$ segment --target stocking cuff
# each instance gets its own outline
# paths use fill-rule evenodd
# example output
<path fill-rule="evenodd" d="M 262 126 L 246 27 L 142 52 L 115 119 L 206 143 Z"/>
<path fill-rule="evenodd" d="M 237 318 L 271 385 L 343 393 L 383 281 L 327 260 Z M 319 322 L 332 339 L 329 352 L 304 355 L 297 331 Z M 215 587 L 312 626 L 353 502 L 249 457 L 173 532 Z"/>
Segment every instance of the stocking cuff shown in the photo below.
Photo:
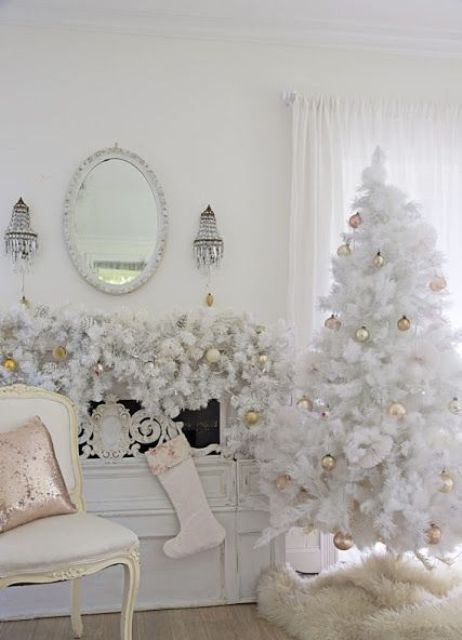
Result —
<path fill-rule="evenodd" d="M 166 442 L 161 445 L 151 449 L 145 453 L 150 469 L 155 476 L 163 473 L 170 468 L 176 466 L 188 458 L 191 454 L 190 446 L 185 436 L 181 434 L 171 440 Z"/>

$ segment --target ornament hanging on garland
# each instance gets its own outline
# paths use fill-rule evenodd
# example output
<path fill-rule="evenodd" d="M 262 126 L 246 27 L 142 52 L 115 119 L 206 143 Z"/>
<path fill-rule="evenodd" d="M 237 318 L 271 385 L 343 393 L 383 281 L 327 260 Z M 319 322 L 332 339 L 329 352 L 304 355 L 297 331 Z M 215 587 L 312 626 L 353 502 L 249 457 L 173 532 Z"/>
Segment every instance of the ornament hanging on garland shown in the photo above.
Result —
<path fill-rule="evenodd" d="M 354 543 L 351 533 L 346 532 L 342 531 L 337 531 L 334 536 L 334 544 L 337 549 L 343 551 L 347 551 L 353 547 Z"/>
<path fill-rule="evenodd" d="M 442 532 L 439 526 L 433 523 L 432 523 L 429 528 L 426 532 L 426 540 L 429 545 L 435 545 L 440 543 L 442 536 Z"/>
<path fill-rule="evenodd" d="M 3 360 L 2 364 L 5 369 L 11 373 L 15 372 L 18 368 L 18 364 L 16 360 L 12 357 L 8 357 Z"/>
<path fill-rule="evenodd" d="M 94 373 L 98 376 L 100 376 L 104 371 L 104 365 L 100 362 L 102 361 L 98 361 L 95 366 L 94 369 Z"/>
<path fill-rule="evenodd" d="M 451 493 L 454 488 L 454 480 L 450 474 L 446 471 L 443 471 L 440 475 L 441 480 L 442 484 L 439 490 L 442 493 L 447 494 Z"/>
<path fill-rule="evenodd" d="M 221 354 L 219 350 L 215 348 L 209 348 L 206 352 L 205 356 L 208 363 L 213 364 L 215 364 L 219 362 L 221 358 Z"/>
<path fill-rule="evenodd" d="M 212 293 L 209 292 L 206 297 L 206 305 L 209 307 L 213 306 L 214 301 L 214 297 Z"/>
<path fill-rule="evenodd" d="M 337 255 L 340 257 L 345 257 L 351 255 L 352 251 L 349 243 L 345 243 L 341 245 L 340 245 L 337 250 Z"/>
<path fill-rule="evenodd" d="M 429 282 L 429 288 L 434 292 L 439 292 L 445 289 L 447 285 L 447 282 L 445 278 L 441 276 L 438 276 Z"/>
<path fill-rule="evenodd" d="M 330 454 L 326 454 L 321 460 L 321 465 L 324 470 L 329 472 L 333 470 L 334 469 L 336 465 L 336 461 L 335 457 Z"/>
<path fill-rule="evenodd" d="M 402 404 L 398 402 L 394 402 L 389 406 L 388 411 L 389 415 L 398 419 L 402 419 L 407 414 L 406 409 L 403 404 Z"/>
<path fill-rule="evenodd" d="M 329 329 L 332 330 L 337 331 L 340 329 L 341 325 L 341 321 L 333 314 L 325 320 L 324 326 Z"/>
<path fill-rule="evenodd" d="M 286 489 L 289 485 L 290 484 L 292 479 L 290 475 L 286 474 L 281 474 L 281 475 L 277 477 L 275 481 L 275 485 L 278 491 L 282 491 Z"/>
<path fill-rule="evenodd" d="M 411 323 L 409 319 L 404 315 L 398 320 L 397 325 L 398 329 L 403 332 L 407 331 L 411 328 Z"/>
<path fill-rule="evenodd" d="M 245 417 L 245 421 L 246 423 L 249 427 L 254 426 L 260 421 L 260 412 L 259 412 L 255 410 L 250 410 L 246 412 Z"/>
<path fill-rule="evenodd" d="M 257 357 L 257 361 L 260 366 L 264 367 L 268 362 L 269 358 L 267 354 L 265 353 L 260 353 Z"/>
<path fill-rule="evenodd" d="M 375 267 L 380 268 L 384 265 L 385 261 L 380 251 L 378 251 L 373 260 L 373 263 Z"/>
<path fill-rule="evenodd" d="M 297 402 L 297 407 L 300 409 L 307 411 L 312 411 L 313 409 L 313 403 L 310 398 L 306 396 L 302 396 Z"/>
<path fill-rule="evenodd" d="M 449 411 L 454 414 L 458 415 L 462 414 L 462 404 L 457 397 L 455 397 L 449 402 L 448 407 Z"/>
<path fill-rule="evenodd" d="M 357 229 L 361 224 L 362 223 L 362 219 L 359 213 L 356 213 L 349 217 L 349 224 L 353 229 Z"/>
<path fill-rule="evenodd" d="M 68 359 L 68 353 L 66 348 L 61 345 L 57 345 L 59 346 L 54 347 L 52 351 L 52 355 L 54 360 L 57 362 L 62 362 Z"/>
<path fill-rule="evenodd" d="M 366 326 L 362 325 L 364 326 L 359 327 L 355 333 L 355 340 L 361 343 L 364 343 L 368 341 L 370 337 L 370 335 L 369 331 Z"/>

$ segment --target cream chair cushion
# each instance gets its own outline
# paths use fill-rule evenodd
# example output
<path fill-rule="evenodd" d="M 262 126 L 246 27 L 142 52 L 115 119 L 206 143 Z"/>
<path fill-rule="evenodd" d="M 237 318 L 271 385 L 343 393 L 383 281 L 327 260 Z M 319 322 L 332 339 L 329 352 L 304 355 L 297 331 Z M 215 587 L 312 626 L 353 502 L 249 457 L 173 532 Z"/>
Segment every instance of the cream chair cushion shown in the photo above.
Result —
<path fill-rule="evenodd" d="M 0 535 L 0 577 L 40 572 L 52 572 L 74 565 L 93 562 L 114 557 L 138 544 L 137 536 L 133 532 L 114 522 L 100 517 L 81 512 L 74 514 L 53 516 L 25 524 L 17 528 Z"/>

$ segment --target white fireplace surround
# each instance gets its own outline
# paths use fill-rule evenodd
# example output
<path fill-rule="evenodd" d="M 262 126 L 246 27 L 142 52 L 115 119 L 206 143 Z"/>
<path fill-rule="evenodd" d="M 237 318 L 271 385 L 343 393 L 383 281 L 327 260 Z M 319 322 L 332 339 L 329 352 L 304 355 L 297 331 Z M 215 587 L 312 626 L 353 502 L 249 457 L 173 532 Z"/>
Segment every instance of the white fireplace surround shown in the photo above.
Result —
<path fill-rule="evenodd" d="M 195 461 L 205 493 L 215 516 L 226 530 L 226 541 L 218 548 L 178 560 L 169 559 L 161 550 L 164 542 L 178 533 L 178 521 L 170 501 L 158 481 L 150 472 L 143 454 L 132 458 L 110 457 L 114 463 L 109 465 L 104 458 L 82 460 L 87 510 L 115 520 L 136 532 L 141 542 L 141 587 L 137 602 L 137 609 L 150 609 L 244 602 L 254 601 L 257 577 L 264 568 L 285 561 L 285 541 L 280 539 L 265 547 L 254 549 L 255 543 L 267 523 L 268 515 L 264 510 L 255 509 L 254 501 L 259 499 L 257 470 L 255 461 L 228 459 L 221 455 L 203 455 L 206 451 L 195 451 Z M 52 585 L 15 587 L 0 592 L 0 619 L 69 614 L 69 592 L 66 582 Z M 114 578 L 118 567 L 84 579 L 83 598 L 83 612 L 117 611 L 120 605 L 120 580 Z M 120 452 L 134 443 L 129 441 L 135 431 L 126 413 L 115 397 L 110 397 L 107 404 L 98 407 L 100 417 L 95 424 L 104 424 L 105 410 L 113 433 L 109 444 L 100 431 L 96 440 L 101 452 L 110 445 Z M 174 435 L 169 429 L 178 429 L 178 424 L 162 418 L 160 439 Z M 225 425 L 227 409 L 225 402 L 220 404 L 220 425 Z M 115 417 L 120 410 L 119 432 L 117 436 Z M 207 447 L 208 452 L 220 447 Z"/>

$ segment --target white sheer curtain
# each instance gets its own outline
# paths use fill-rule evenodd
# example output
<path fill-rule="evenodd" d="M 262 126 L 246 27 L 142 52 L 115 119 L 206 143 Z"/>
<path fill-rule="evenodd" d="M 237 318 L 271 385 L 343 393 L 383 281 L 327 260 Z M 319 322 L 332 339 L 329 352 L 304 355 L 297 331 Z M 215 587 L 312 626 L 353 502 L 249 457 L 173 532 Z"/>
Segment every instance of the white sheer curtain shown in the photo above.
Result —
<path fill-rule="evenodd" d="M 330 256 L 340 243 L 340 236 L 350 212 L 349 204 L 359 183 L 361 171 L 368 163 L 377 144 L 385 150 L 389 164 L 389 179 L 422 205 L 424 215 L 437 228 L 440 248 L 447 256 L 446 274 L 453 303 L 450 312 L 453 323 L 462 328 L 462 106 L 427 103 L 410 104 L 395 100 L 308 98 L 297 95 L 292 105 L 293 131 L 293 152 L 290 237 L 289 296 L 289 319 L 294 324 L 300 344 L 305 344 L 322 321 L 317 306 L 318 297 L 328 292 L 330 281 Z"/>

